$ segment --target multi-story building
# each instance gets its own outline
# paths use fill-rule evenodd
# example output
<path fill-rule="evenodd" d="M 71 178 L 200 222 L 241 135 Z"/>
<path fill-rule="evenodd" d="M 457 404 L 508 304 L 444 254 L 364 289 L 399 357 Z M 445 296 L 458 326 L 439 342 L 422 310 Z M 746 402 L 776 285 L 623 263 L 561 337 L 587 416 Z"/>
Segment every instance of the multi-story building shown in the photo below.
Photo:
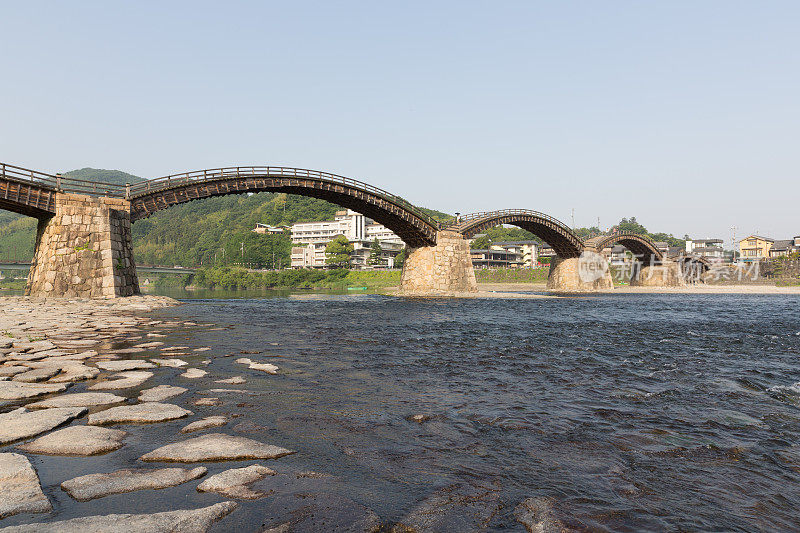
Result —
<path fill-rule="evenodd" d="M 491 249 L 502 249 L 520 255 L 521 267 L 526 268 L 535 268 L 538 264 L 538 253 L 540 245 L 538 241 L 511 241 L 507 242 L 503 242 L 491 243 Z"/>
<path fill-rule="evenodd" d="M 337 211 L 333 221 L 298 223 L 291 226 L 293 246 L 291 268 L 327 268 L 325 251 L 327 244 L 337 236 L 344 235 L 354 247 L 351 265 L 356 268 L 393 268 L 394 260 L 404 246 L 402 240 L 389 229 L 352 210 Z M 369 257 L 371 253 L 371 246 L 375 239 L 379 241 L 381 248 L 380 265 L 369 265 Z"/>
<path fill-rule="evenodd" d="M 691 254 L 698 255 L 711 260 L 723 260 L 724 256 L 723 241 L 722 239 L 691 239 L 686 241 L 685 250 L 687 254 Z"/>
<path fill-rule="evenodd" d="M 797 236 L 792 239 L 782 240 L 778 240 L 774 242 L 769 251 L 769 257 L 784 257 L 796 253 L 800 253 L 800 236 Z"/>
<path fill-rule="evenodd" d="M 490 249 L 474 249 L 470 250 L 472 262 L 474 268 L 517 268 L 523 266 L 522 254 L 512 249 L 506 249 L 500 246 L 490 246 Z"/>
<path fill-rule="evenodd" d="M 774 239 L 756 235 L 752 235 L 739 241 L 740 260 L 747 262 L 756 261 L 770 257 L 770 250 L 775 242 Z"/>

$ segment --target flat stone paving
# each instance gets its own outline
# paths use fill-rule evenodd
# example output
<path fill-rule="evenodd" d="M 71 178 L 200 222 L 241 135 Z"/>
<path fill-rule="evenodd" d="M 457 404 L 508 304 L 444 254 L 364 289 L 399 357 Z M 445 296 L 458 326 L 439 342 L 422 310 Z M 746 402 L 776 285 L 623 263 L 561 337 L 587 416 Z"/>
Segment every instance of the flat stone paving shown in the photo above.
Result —
<path fill-rule="evenodd" d="M 156 402 L 146 402 L 138 404 L 114 407 L 89 415 L 88 420 L 88 425 L 101 425 L 125 423 L 152 423 L 161 422 L 183 418 L 194 413 L 176 405 Z"/>
<path fill-rule="evenodd" d="M 252 439 L 219 433 L 211 433 L 164 446 L 145 454 L 140 459 L 144 461 L 175 462 L 190 463 L 208 461 L 225 461 L 251 459 L 276 459 L 296 452 L 284 448 L 259 442 Z"/>
<path fill-rule="evenodd" d="M 0 414 L 0 445 L 32 437 L 53 429 L 85 414 L 88 409 L 81 407 L 70 407 L 68 408 L 56 408 L 32 411 L 20 408 L 8 413 Z"/>
<path fill-rule="evenodd" d="M 170 346 L 165 338 L 188 338 L 186 329 L 198 326 L 194 321 L 153 320 L 141 314 L 177 303 L 170 299 L 150 296 L 103 300 L 0 298 L 0 400 L 7 402 L 6 412 L 0 415 L 0 445 L 8 446 L 0 456 L 0 532 L 102 532 L 123 530 L 146 532 L 176 531 L 187 532 L 204 531 L 238 507 L 231 500 L 204 507 L 210 498 L 256 499 L 282 491 L 294 477 L 279 474 L 263 464 L 221 469 L 218 462 L 276 459 L 296 452 L 252 438 L 218 432 L 186 437 L 183 433 L 212 430 L 248 414 L 249 404 L 198 395 L 209 393 L 258 394 L 252 390 L 218 389 L 206 391 L 163 383 L 165 378 L 187 384 L 201 382 L 200 376 L 222 383 L 243 385 L 248 380 L 229 369 L 220 376 L 211 347 Z M 330 523 L 348 531 L 378 524 L 375 513 L 352 502 L 308 495 L 310 508 L 295 495 L 286 493 L 288 503 L 264 518 L 284 532 L 289 526 L 311 531 Z M 170 499 L 154 500 L 178 510 L 130 515 L 125 502 L 138 502 L 154 489 L 169 489 Z M 108 497 L 104 508 L 115 513 L 58 521 L 58 515 L 75 516 L 76 502 Z M 47 485 L 42 487 L 34 465 L 39 470 L 72 463 L 82 475 L 75 477 L 48 472 Z M 275 374 L 279 368 L 270 363 L 247 360 L 249 369 Z M 177 420 L 194 414 L 184 405 L 196 403 L 207 416 L 181 424 Z M 318 514 L 318 518 L 292 519 L 291 512 L 301 512 L 296 502 Z M 231 430 L 265 431 L 245 418 Z M 231 517 L 218 530 L 240 529 L 237 517 Z M 202 463 L 186 467 L 157 467 L 157 462 Z M 147 381 L 159 375 L 162 384 L 146 388 Z M 244 411 L 219 413 L 220 405 Z M 54 509 L 55 514 L 37 518 L 34 514 Z M 209 467 L 218 472 L 201 483 Z M 125 430 L 102 426 L 127 423 Z M 125 453 L 125 445 L 135 447 L 137 453 Z M 157 430 L 141 424 L 158 424 Z M 64 460 L 47 456 L 71 456 Z M 131 493 L 121 499 L 110 496 Z M 252 514 L 245 520 L 254 525 Z M 170 399 L 182 405 L 162 402 Z M 267 482 L 279 476 L 282 481 Z"/>
<path fill-rule="evenodd" d="M 35 454 L 77 456 L 88 456 L 102 454 L 117 450 L 123 446 L 122 440 L 127 435 L 126 431 L 101 427 L 77 425 L 64 428 L 42 436 L 30 442 L 18 445 L 16 449 Z"/>
<path fill-rule="evenodd" d="M 83 393 L 77 393 L 67 394 L 27 404 L 25 408 L 32 409 L 37 409 L 67 407 L 95 407 L 121 403 L 126 401 L 125 397 L 116 395 L 109 393 L 93 393 L 85 392 Z"/>
<path fill-rule="evenodd" d="M 38 476 L 26 457 L 16 453 L 0 453 L 0 519 L 12 515 L 22 513 L 36 513 L 49 512 L 52 508 L 48 499 L 44 494 L 40 485 Z"/>
<path fill-rule="evenodd" d="M 110 495 L 130 492 L 147 489 L 160 489 L 178 485 L 204 476 L 207 472 L 206 467 L 186 468 L 172 467 L 174 468 L 148 469 L 126 469 L 108 473 L 100 473 L 87 475 L 74 478 L 61 483 L 61 488 L 76 500 L 85 501 Z"/>
<path fill-rule="evenodd" d="M 113 514 L 101 516 L 94 516 L 54 522 L 29 524 L 4 528 L 0 529 L 0 533 L 108 533 L 118 531 L 123 523 L 125 533 L 154 533 L 161 532 L 184 533 L 194 533 L 207 531 L 213 523 L 235 510 L 237 506 L 236 502 L 226 501 L 199 509 L 170 511 L 150 514 Z"/>

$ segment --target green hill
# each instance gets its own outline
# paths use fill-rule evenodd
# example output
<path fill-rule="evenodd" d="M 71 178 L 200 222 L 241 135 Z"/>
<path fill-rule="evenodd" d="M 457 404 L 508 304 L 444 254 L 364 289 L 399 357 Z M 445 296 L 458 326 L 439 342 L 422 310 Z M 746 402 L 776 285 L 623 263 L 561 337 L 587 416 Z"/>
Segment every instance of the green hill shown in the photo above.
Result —
<path fill-rule="evenodd" d="M 143 178 L 117 170 L 97 169 L 85 168 L 74 170 L 63 173 L 63 176 L 70 178 L 100 182 L 117 185 L 125 185 L 126 183 L 135 184 L 146 180 Z"/>

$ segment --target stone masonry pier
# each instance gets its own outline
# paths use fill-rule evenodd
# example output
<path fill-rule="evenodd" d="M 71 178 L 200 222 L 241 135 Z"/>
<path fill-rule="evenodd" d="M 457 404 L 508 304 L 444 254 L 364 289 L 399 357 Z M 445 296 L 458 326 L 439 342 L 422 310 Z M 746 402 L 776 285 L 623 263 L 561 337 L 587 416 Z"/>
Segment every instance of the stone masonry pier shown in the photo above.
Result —
<path fill-rule="evenodd" d="M 437 245 L 410 248 L 403 269 L 400 287 L 401 295 L 439 295 L 443 296 L 477 291 L 477 285 L 471 259 L 469 243 L 459 232 L 442 230 L 437 233 Z"/>
<path fill-rule="evenodd" d="M 78 194 L 56 193 L 55 213 L 52 217 L 40 220 L 37 230 L 34 257 L 27 283 L 26 294 L 47 297 L 114 297 L 138 294 L 139 288 L 132 253 L 130 225 L 130 203 L 124 199 L 92 197 Z"/>
<path fill-rule="evenodd" d="M 589 292 L 614 288 L 607 260 L 601 255 L 592 251 L 584 251 L 580 257 L 563 258 L 557 257 L 552 257 L 547 284 L 547 290 L 559 292 Z"/>

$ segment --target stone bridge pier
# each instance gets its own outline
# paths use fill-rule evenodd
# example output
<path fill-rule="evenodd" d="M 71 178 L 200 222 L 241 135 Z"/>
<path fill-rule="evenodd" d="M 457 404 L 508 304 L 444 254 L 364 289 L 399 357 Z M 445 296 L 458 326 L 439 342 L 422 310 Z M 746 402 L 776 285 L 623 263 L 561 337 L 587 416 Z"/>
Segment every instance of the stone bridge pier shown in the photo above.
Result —
<path fill-rule="evenodd" d="M 678 262 L 665 259 L 657 263 L 639 263 L 638 267 L 631 278 L 630 283 L 631 286 L 661 287 L 681 287 L 686 285 L 682 267 Z"/>
<path fill-rule="evenodd" d="M 39 221 L 36 238 L 34 256 L 27 283 L 26 294 L 45 297 L 115 297 L 139 294 L 139 287 L 133 257 L 131 240 L 130 203 L 123 199 L 85 196 L 77 194 L 56 193 L 55 216 Z"/>
<path fill-rule="evenodd" d="M 403 295 L 444 296 L 462 293 L 477 292 L 477 285 L 471 259 L 469 242 L 457 231 L 439 230 L 437 234 L 436 245 L 410 248 L 404 264 L 401 279 L 400 290 Z"/>
<path fill-rule="evenodd" d="M 608 289 L 613 289 L 613 282 L 607 260 L 602 255 L 590 250 L 585 250 L 580 257 L 571 257 L 567 258 L 553 257 L 551 261 L 547 284 L 547 289 L 556 292 L 590 292 Z"/>

